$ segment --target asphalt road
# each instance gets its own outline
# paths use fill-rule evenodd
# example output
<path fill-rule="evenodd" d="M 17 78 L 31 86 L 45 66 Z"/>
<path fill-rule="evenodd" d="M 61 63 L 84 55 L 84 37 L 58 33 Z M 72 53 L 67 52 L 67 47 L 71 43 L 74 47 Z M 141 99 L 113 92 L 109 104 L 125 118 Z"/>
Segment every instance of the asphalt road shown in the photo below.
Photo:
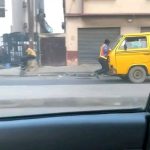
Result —
<path fill-rule="evenodd" d="M 15 86 L 27 85 L 29 86 L 38 85 L 36 86 L 41 85 L 84 85 L 97 84 L 95 85 L 102 84 L 127 84 L 131 85 L 132 84 L 127 81 L 125 81 L 117 77 L 103 76 L 99 78 L 99 79 L 95 77 L 83 76 L 63 76 L 59 75 L 57 76 L 53 76 L 49 77 L 45 76 L 25 77 L 0 77 L 0 86 L 12 86 L 17 85 Z M 150 79 L 147 79 L 144 84 L 150 84 Z"/>
<path fill-rule="evenodd" d="M 139 107 L 143 108 L 145 107 L 150 90 L 150 80 L 148 80 L 142 84 L 132 84 L 115 77 L 104 76 L 99 79 L 95 77 L 83 76 L 62 76 L 58 75 L 60 76 L 48 77 L 44 76 L 38 77 L 0 77 L 0 116 L 4 116 L 36 114 L 47 113 L 86 110 L 93 110 L 97 109 L 99 110 L 103 109 L 122 108 L 135 108 Z"/>

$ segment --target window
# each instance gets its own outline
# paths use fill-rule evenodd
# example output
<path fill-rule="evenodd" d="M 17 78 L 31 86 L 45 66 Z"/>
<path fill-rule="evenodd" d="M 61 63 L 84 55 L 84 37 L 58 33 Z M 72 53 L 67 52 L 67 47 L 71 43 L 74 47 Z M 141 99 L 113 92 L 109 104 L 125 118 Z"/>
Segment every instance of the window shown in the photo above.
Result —
<path fill-rule="evenodd" d="M 1 26 L 0 31 L 0 118 L 4 116 L 17 116 L 37 114 L 57 113 L 66 112 L 87 111 L 96 110 L 111 109 L 145 108 L 147 98 L 150 91 L 149 88 L 150 78 L 146 78 L 148 74 L 150 77 L 150 41 L 150 33 L 139 33 L 142 25 L 141 31 L 145 31 L 150 29 L 148 25 L 149 20 L 148 16 L 149 12 L 150 4 L 145 3 L 146 0 L 140 1 L 136 3 L 132 1 L 123 2 L 118 0 L 86 0 L 86 4 L 82 13 L 82 0 L 20 0 L 0 0 L 0 22 Z M 102 47 L 106 44 L 108 48 L 103 54 Z M 143 83 L 145 80 L 146 84 L 139 85 L 129 83 Z M 135 64 L 140 64 L 142 68 L 137 67 L 133 68 Z M 106 55 L 107 61 L 103 57 L 99 58 L 101 53 L 101 56 Z M 133 7 L 142 9 L 131 9 Z M 64 25 L 62 29 L 62 22 Z M 129 70 L 131 72 L 129 77 Z M 67 12 L 70 12 L 69 16 Z M 141 15 L 144 13 L 147 15 Z"/>
<path fill-rule="evenodd" d="M 147 41 L 146 37 L 129 37 L 125 39 L 121 45 L 120 49 L 125 49 L 126 46 L 126 49 L 136 49 L 147 48 Z"/>

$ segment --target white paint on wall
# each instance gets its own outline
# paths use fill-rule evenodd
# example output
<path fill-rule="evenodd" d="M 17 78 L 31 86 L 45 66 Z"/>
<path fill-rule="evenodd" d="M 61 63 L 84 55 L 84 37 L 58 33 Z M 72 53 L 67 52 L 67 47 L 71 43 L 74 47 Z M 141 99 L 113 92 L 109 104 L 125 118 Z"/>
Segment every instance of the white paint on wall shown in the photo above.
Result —
<path fill-rule="evenodd" d="M 11 4 L 11 0 L 5 0 L 6 10 L 6 12 L 4 13 L 6 13 L 4 18 L 0 18 L 0 36 L 4 34 L 5 33 L 10 33 L 11 32 L 12 18 L 11 13 L 12 15 Z"/>

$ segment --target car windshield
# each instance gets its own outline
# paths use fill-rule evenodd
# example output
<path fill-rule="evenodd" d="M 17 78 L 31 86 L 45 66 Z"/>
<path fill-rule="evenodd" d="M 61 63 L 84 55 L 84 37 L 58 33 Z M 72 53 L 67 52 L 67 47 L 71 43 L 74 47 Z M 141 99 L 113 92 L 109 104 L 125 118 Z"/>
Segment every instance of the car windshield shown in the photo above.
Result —
<path fill-rule="evenodd" d="M 99 110 L 118 110 L 139 108 L 144 110 L 150 90 L 149 86 L 150 82 L 150 57 L 149 53 L 150 25 L 148 25 L 149 16 L 150 1 L 136 1 L 127 0 L 123 4 L 122 0 L 110 1 L 82 0 L 4 0 L 0 0 L 0 22 L 1 26 L 0 31 L 0 117 L 10 116 L 19 116 L 39 114 L 46 114 L 68 112 L 75 112 Z M 115 49 L 116 50 L 109 53 L 109 49 Z M 125 39 L 128 44 L 122 44 Z M 122 45 L 121 49 L 116 45 Z M 132 6 L 138 9 L 131 9 Z"/>
<path fill-rule="evenodd" d="M 114 41 L 110 43 L 110 47 L 112 51 L 115 47 L 116 47 L 120 40 L 122 36 L 119 35 L 115 40 L 114 38 Z"/>

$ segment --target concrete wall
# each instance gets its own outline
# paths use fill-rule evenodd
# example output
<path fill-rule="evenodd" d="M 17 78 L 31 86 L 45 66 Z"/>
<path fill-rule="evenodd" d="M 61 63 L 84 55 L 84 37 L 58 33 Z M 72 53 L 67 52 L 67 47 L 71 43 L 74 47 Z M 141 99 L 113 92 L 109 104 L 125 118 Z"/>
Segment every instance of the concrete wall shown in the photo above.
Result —
<path fill-rule="evenodd" d="M 82 7 L 81 3 L 82 5 L 82 0 L 65 0 L 66 8 L 66 13 L 81 13 L 82 11 Z"/>
<path fill-rule="evenodd" d="M 102 14 L 105 13 L 109 14 L 116 13 L 114 14 L 120 13 L 118 14 L 125 13 L 149 13 L 150 4 L 150 0 L 84 0 L 84 13 L 98 13 Z"/>
<path fill-rule="evenodd" d="M 150 0 L 124 0 L 126 1 L 120 0 L 65 0 L 66 9 L 66 14 L 70 14 L 70 16 L 66 17 L 66 38 L 67 60 L 67 64 L 70 65 L 77 65 L 78 63 L 78 28 L 95 28 L 116 27 L 120 27 L 120 32 L 121 34 L 128 33 L 140 32 L 141 31 L 141 27 L 150 27 L 150 14 L 149 17 L 150 11 Z M 79 16 L 72 16 L 71 18 L 71 14 L 79 14 Z M 87 17 L 81 16 L 85 14 L 92 15 L 90 16 L 85 16 Z M 102 15 L 105 14 L 110 15 L 109 17 L 105 16 Z M 97 17 L 99 16 L 91 16 L 95 14 L 101 16 Z M 121 18 L 119 15 L 122 14 Z M 141 17 L 139 16 L 142 15 Z"/>
<path fill-rule="evenodd" d="M 149 27 L 150 25 L 150 19 L 146 17 L 138 17 L 132 18 L 132 22 L 129 18 L 123 17 L 110 17 L 112 18 L 97 17 L 91 18 L 93 17 L 86 18 L 82 18 L 78 17 L 78 18 L 75 17 L 71 18 L 71 17 L 66 19 L 66 40 L 67 58 L 67 64 L 70 65 L 77 65 L 78 63 L 78 41 L 78 28 L 95 28 L 114 27 L 120 27 L 120 32 L 121 34 L 130 33 L 134 33 L 139 32 L 141 31 L 141 27 Z"/>
<path fill-rule="evenodd" d="M 27 0 L 12 0 L 12 32 L 28 32 L 28 10 L 28 6 L 24 8 L 23 7 L 23 2 L 26 2 L 27 4 Z M 38 23 L 36 21 L 36 13 L 37 15 L 39 8 L 44 9 L 44 1 L 42 0 L 33 0 L 34 4 L 34 31 L 36 32 L 40 32 L 40 27 Z M 24 23 L 26 23 L 27 24 L 27 28 L 24 28 Z"/>
<path fill-rule="evenodd" d="M 121 29 L 121 34 L 127 33 L 140 32 L 141 27 L 145 27 L 150 26 L 150 19 L 146 18 L 135 18 L 131 21 L 133 22 L 128 22 L 128 18 L 124 17 L 126 18 L 120 17 L 122 18 L 104 18 L 97 17 L 93 18 L 83 18 L 85 19 L 77 18 L 67 18 L 66 23 L 66 44 L 67 50 L 72 51 L 77 51 L 78 49 L 78 32 L 77 34 L 78 28 L 92 28 L 109 27 L 120 27 Z"/>
<path fill-rule="evenodd" d="M 66 6 L 66 13 L 81 13 L 82 11 L 82 1 L 83 1 L 83 12 L 89 14 L 89 13 L 94 14 L 110 14 L 115 13 L 113 14 L 128 13 L 149 13 L 150 4 L 150 0 L 128 0 L 122 1 L 124 0 L 65 0 Z"/>
<path fill-rule="evenodd" d="M 12 0 L 12 32 L 24 32 L 23 28 L 23 24 L 26 22 L 27 22 L 27 11 L 24 9 L 23 9 L 22 5 L 23 7 L 22 3 L 23 5 L 23 0 Z"/>

